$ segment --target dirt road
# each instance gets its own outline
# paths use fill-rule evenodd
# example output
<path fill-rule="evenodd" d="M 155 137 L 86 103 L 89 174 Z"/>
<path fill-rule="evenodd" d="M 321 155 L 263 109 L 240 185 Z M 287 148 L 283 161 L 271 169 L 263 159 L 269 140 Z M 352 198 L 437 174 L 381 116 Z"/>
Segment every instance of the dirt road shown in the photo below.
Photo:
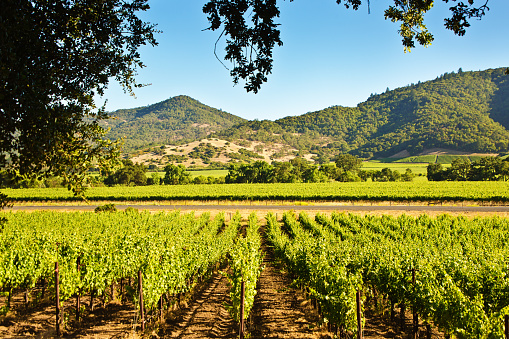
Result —
<path fill-rule="evenodd" d="M 122 210 L 130 207 L 142 210 L 162 211 L 163 210 L 174 210 L 178 209 L 188 211 L 192 210 L 231 211 L 240 211 L 245 210 L 254 211 L 285 211 L 289 210 L 302 211 L 325 211 L 323 212 L 340 211 L 379 212 L 388 211 L 392 212 L 445 213 L 505 213 L 509 214 L 509 206 L 481 206 L 439 205 L 405 205 L 401 204 L 383 205 L 276 205 L 254 204 L 249 205 L 207 204 L 198 204 L 188 205 L 180 204 L 166 205 L 162 204 L 158 205 L 139 204 L 125 205 L 115 205 L 117 209 Z M 25 211 L 40 210 L 45 210 L 92 211 L 100 205 L 17 205 L 4 209 L 15 211 L 21 210 Z"/>

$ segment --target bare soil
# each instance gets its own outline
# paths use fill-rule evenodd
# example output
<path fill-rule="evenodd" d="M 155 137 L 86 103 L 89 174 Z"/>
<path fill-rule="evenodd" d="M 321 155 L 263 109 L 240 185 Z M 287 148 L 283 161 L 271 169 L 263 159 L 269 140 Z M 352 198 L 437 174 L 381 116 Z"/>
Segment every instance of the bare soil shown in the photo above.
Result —
<path fill-rule="evenodd" d="M 194 338 L 236 338 L 236 327 L 233 320 L 224 306 L 228 301 L 228 294 L 229 288 L 227 278 L 219 272 L 215 272 L 208 283 L 199 290 L 189 304 L 184 303 L 182 308 L 169 315 L 159 332 L 157 337 L 164 338 L 177 338 L 181 339 Z"/>
<path fill-rule="evenodd" d="M 264 246 L 265 251 L 264 264 L 265 267 L 260 276 L 258 292 L 256 296 L 248 329 L 252 338 L 323 338 L 326 334 L 319 326 L 319 315 L 300 290 L 291 287 L 292 281 L 286 272 L 278 265 L 274 261 L 274 257 L 272 251 Z"/>
<path fill-rule="evenodd" d="M 81 321 L 77 323 L 75 318 L 76 310 L 75 305 L 76 299 L 72 298 L 63 303 L 63 322 L 61 326 L 62 338 L 95 338 L 99 339 L 114 338 L 138 338 L 136 331 L 138 313 L 132 303 L 123 303 L 117 300 L 104 304 L 100 298 L 94 298 L 93 311 L 89 309 L 90 303 L 90 297 L 86 296 L 82 298 L 82 305 L 86 308 L 82 313 Z M 36 302 L 32 300 L 27 306 L 24 299 L 24 292 L 19 292 L 14 294 L 11 304 L 11 309 L 8 314 L 0 317 L 0 338 L 58 338 L 55 327 L 56 311 L 55 302 L 48 296 L 44 299 Z M 40 287 L 32 291 L 32 296 L 40 292 Z M 6 302 L 5 298 L 0 298 L 3 306 Z"/>

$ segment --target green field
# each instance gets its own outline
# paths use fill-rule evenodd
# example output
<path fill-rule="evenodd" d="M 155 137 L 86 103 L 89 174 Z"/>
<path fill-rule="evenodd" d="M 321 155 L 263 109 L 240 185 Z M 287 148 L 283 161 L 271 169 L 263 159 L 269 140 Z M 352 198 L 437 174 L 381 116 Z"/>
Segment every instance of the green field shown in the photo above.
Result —
<path fill-rule="evenodd" d="M 437 155 L 423 155 L 419 156 L 414 156 L 401 159 L 393 160 L 393 162 L 410 163 L 425 163 L 426 165 L 429 163 L 435 163 L 437 159 Z"/>
<path fill-rule="evenodd" d="M 400 172 L 400 173 L 404 173 L 407 168 L 410 168 L 415 175 L 421 175 L 426 176 L 428 163 L 402 163 L 396 162 L 388 163 L 376 161 L 364 161 L 362 165 L 361 169 L 366 171 L 371 170 L 381 170 L 384 168 L 388 168 L 392 170 L 396 170 Z"/>
<path fill-rule="evenodd" d="M 456 159 L 461 158 L 466 158 L 472 162 L 478 161 L 483 156 L 469 155 L 458 155 L 447 154 L 443 155 L 426 155 L 414 156 L 403 158 L 398 159 L 386 158 L 378 161 L 389 164 L 400 163 L 421 163 L 425 165 L 429 163 L 433 163 L 450 164 Z"/>
<path fill-rule="evenodd" d="M 480 182 L 437 182 L 419 181 L 417 182 L 355 182 L 343 183 L 339 182 L 325 183 L 257 184 L 224 184 L 202 185 L 169 185 L 126 187 L 106 187 L 90 188 L 87 192 L 87 199 L 91 201 L 161 201 L 192 200 L 204 201 L 209 200 L 254 200 L 264 201 L 268 200 L 285 201 L 431 201 L 486 201 L 509 202 L 509 183 L 488 181 Z M 76 201 L 81 199 L 74 197 L 66 188 L 47 188 L 37 189 L 6 189 L 2 191 L 15 201 Z"/>
<path fill-rule="evenodd" d="M 223 177 L 227 175 L 228 174 L 228 170 L 214 169 L 212 170 L 188 170 L 192 178 L 200 176 L 210 177 L 208 176 L 217 177 Z"/>
<path fill-rule="evenodd" d="M 280 220 L 273 212 L 262 216 L 252 212 L 246 222 L 238 212 L 227 221 L 223 212 L 213 217 L 209 214 L 182 213 L 178 210 L 168 213 L 152 213 L 130 209 L 108 213 L 78 212 L 65 213 L 44 211 L 24 212 L 0 212 L 0 218 L 5 218 L 0 235 L 0 289 L 5 297 L 0 313 L 10 319 L 7 328 L 44 315 L 44 323 L 37 328 L 35 334 L 49 333 L 52 320 L 38 308 L 56 300 L 58 305 L 65 303 L 71 306 L 61 309 L 65 322 L 65 337 L 72 337 L 83 327 L 77 319 L 87 322 L 97 314 L 88 307 L 72 308 L 76 300 L 97 300 L 96 307 L 99 312 L 112 313 L 107 322 L 114 323 L 119 312 L 107 304 L 113 302 L 131 310 L 130 321 L 123 323 L 132 334 L 143 336 L 143 329 L 135 325 L 146 322 L 148 332 L 155 333 L 161 325 L 157 323 L 159 309 L 172 316 L 180 304 L 174 302 L 182 297 L 193 305 L 203 305 L 201 298 L 193 298 L 204 286 L 223 296 L 222 300 L 232 319 L 238 323 L 240 304 L 244 305 L 244 318 L 248 317 L 257 292 L 261 294 L 273 288 L 273 284 L 256 284 L 265 266 L 274 271 L 265 280 L 286 279 L 289 287 L 306 289 L 332 324 L 337 324 L 354 334 L 360 321 L 366 323 L 375 318 L 370 314 L 386 314 L 394 312 L 394 304 L 407 303 L 419 318 L 432 322 L 433 326 L 453 338 L 503 338 L 504 318 L 509 312 L 507 261 L 509 250 L 507 239 L 509 219 L 498 217 L 455 217 L 444 214 L 436 217 L 422 215 L 416 218 L 404 215 L 397 217 L 339 213 L 308 215 L 302 211 L 297 217 L 294 211 L 284 212 Z M 266 235 L 267 245 L 272 247 L 276 261 L 263 261 L 262 232 Z M 231 287 L 229 291 L 214 287 L 224 274 Z M 47 297 L 41 297 L 40 286 L 44 286 Z M 261 218 L 265 219 L 267 225 L 260 230 Z M 26 306 L 27 301 L 36 312 Z"/>

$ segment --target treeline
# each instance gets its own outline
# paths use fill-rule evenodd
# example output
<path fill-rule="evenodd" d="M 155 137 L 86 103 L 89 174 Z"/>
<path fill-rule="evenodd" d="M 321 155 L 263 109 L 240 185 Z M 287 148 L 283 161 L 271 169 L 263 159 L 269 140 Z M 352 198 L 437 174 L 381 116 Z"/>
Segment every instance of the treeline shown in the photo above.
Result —
<path fill-rule="evenodd" d="M 151 176 L 147 176 L 147 166 L 140 164 L 135 164 L 130 160 L 123 160 L 123 167 L 116 171 L 104 177 L 103 183 L 108 186 L 115 186 L 119 185 L 130 186 L 163 185 L 192 184 L 218 184 L 225 183 L 225 177 L 199 176 L 192 178 L 185 166 L 171 164 L 167 165 L 164 169 L 165 174 L 162 176 L 157 172 L 152 173 Z"/>
<path fill-rule="evenodd" d="M 379 171 L 374 170 L 366 171 L 361 170 L 362 161 L 358 158 L 349 154 L 340 154 L 334 163 L 317 165 L 302 158 L 295 158 L 285 162 L 274 162 L 270 164 L 264 161 L 256 161 L 252 163 L 240 163 L 230 164 L 228 168 L 228 174 L 224 177 L 217 178 L 200 176 L 192 178 L 183 165 L 168 164 L 164 169 L 165 174 L 159 183 L 168 185 L 187 184 L 248 183 L 310 183 L 335 181 L 344 182 L 367 181 L 413 181 L 414 175 L 409 168 L 402 175 L 398 171 L 385 168 Z"/>
<path fill-rule="evenodd" d="M 184 165 L 169 164 L 164 169 L 164 177 L 155 171 L 149 176 L 147 175 L 148 169 L 146 165 L 134 163 L 130 160 L 122 160 L 122 167 L 111 173 L 103 173 L 89 177 L 89 186 L 132 186 L 165 185 L 243 183 L 306 183 L 329 182 L 335 181 L 339 182 L 374 181 L 413 181 L 414 175 L 409 168 L 402 175 L 396 170 L 385 168 L 379 171 L 375 170 L 365 171 L 361 169 L 362 161 L 358 158 L 349 154 L 340 154 L 334 163 L 317 165 L 302 158 L 295 158 L 286 162 L 274 162 L 270 164 L 264 161 L 256 161 L 252 163 L 241 163 L 229 164 L 228 173 L 225 177 L 200 176 L 192 177 Z M 63 181 L 58 178 L 47 179 L 46 181 L 29 180 L 6 172 L 0 172 L 0 188 L 64 187 Z"/>
<path fill-rule="evenodd" d="M 225 179 L 225 183 L 296 183 L 300 182 L 304 183 L 327 182 L 333 181 L 344 182 L 366 181 L 370 179 L 373 181 L 413 181 L 414 175 L 409 168 L 404 174 L 385 168 L 379 171 L 374 170 L 366 171 L 361 170 L 362 162 L 357 157 L 347 154 L 342 154 L 336 158 L 336 163 L 329 163 L 318 166 L 301 158 L 295 158 L 287 162 L 273 162 L 271 165 L 264 161 L 259 161 L 249 164 L 236 164 L 230 165 L 228 174 Z"/>
<path fill-rule="evenodd" d="M 164 168 L 165 174 L 163 177 L 157 172 L 153 172 L 148 176 L 148 167 L 142 164 L 134 163 L 130 160 L 122 160 L 122 164 L 120 168 L 110 173 L 92 172 L 87 178 L 87 185 L 90 187 L 113 186 L 136 186 L 184 184 L 212 184 L 225 183 L 225 177 L 199 176 L 192 178 L 186 168 L 182 165 L 169 165 Z M 41 180 L 34 177 L 29 177 L 21 176 L 14 172 L 6 171 L 0 171 L 0 188 L 44 188 L 65 187 L 66 185 L 62 178 L 56 177 L 48 178 Z"/>
<path fill-rule="evenodd" d="M 509 160 L 498 157 L 484 157 L 472 163 L 468 158 L 461 157 L 454 160 L 449 168 L 443 168 L 442 164 L 435 163 L 427 165 L 427 177 L 429 181 L 489 181 L 506 180 L 509 176 Z"/>
<path fill-rule="evenodd" d="M 365 171 L 361 170 L 362 162 L 359 158 L 348 154 L 342 154 L 337 157 L 335 163 L 329 163 L 320 165 L 316 165 L 302 158 L 295 158 L 285 162 L 274 162 L 270 164 L 264 161 L 258 161 L 251 163 L 241 163 L 231 164 L 228 169 L 228 174 L 223 178 L 209 179 L 207 182 L 202 179 L 196 182 L 197 178 L 191 180 L 183 165 L 169 165 L 165 167 L 165 176 L 162 182 L 166 184 L 211 183 L 305 183 L 330 182 L 333 181 L 344 182 L 367 181 L 367 180 L 378 181 L 413 181 L 414 175 L 411 170 L 407 169 L 405 173 L 401 174 L 398 171 L 385 168 L 379 171 Z"/>

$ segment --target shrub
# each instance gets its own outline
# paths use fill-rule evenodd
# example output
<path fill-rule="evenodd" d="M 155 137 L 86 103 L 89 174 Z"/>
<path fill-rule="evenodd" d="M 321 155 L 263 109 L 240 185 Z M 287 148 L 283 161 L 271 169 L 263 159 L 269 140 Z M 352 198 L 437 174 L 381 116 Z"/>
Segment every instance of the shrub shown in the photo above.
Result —
<path fill-rule="evenodd" d="M 116 206 L 114 204 L 110 203 L 111 204 L 106 204 L 101 206 L 97 206 L 94 211 L 96 212 L 94 213 L 107 212 L 116 212 L 117 210 Z"/>

